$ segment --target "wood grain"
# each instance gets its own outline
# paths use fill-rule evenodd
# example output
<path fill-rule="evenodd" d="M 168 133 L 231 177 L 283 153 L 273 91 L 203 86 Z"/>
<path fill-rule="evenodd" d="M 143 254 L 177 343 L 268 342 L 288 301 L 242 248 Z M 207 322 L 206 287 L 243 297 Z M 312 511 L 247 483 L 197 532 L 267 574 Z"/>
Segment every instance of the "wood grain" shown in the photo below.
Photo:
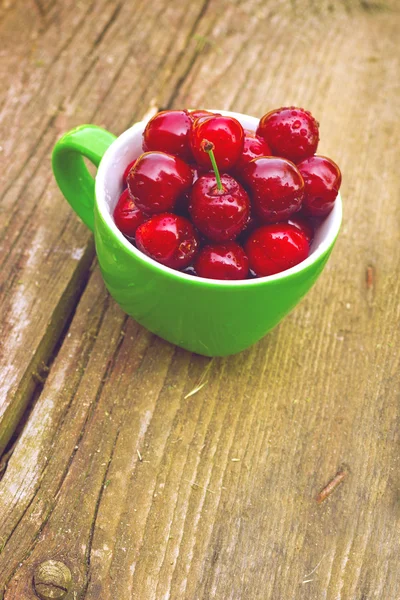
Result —
<path fill-rule="evenodd" d="M 93 253 L 92 237 L 74 215 L 56 188 L 50 169 L 50 151 L 61 133 L 83 122 L 95 122 L 119 133 L 153 106 L 165 102 L 197 50 L 191 33 L 202 13 L 203 5 L 196 2 L 190 9 L 161 1 L 150 6 L 144 2 L 133 5 L 103 2 L 66 2 L 50 5 L 45 17 L 39 12 L 27 13 L 22 2 L 11 5 L 0 26 L 8 59 L 2 77 L 9 85 L 4 94 L 0 126 L 4 167 L 0 175 L 0 184 L 4 187 L 0 217 L 1 291 L 0 355 L 9 365 L 2 380 L 0 402 L 0 452 L 4 449 L 29 402 L 36 386 L 34 375 L 40 365 L 47 363 L 85 283 Z M 157 89 L 148 84 L 153 80 Z"/>
<path fill-rule="evenodd" d="M 63 561 L 72 570 L 72 598 L 166 600 L 246 599 L 363 600 L 400 598 L 400 578 L 397 567 L 400 528 L 399 495 L 399 251 L 397 144 L 400 123 L 399 88 L 398 12 L 396 3 L 348 2 L 222 2 L 192 5 L 189 11 L 137 3 L 135 19 L 127 16 L 127 6 L 105 2 L 97 8 L 83 3 L 75 17 L 71 5 L 42 2 L 44 29 L 38 39 L 54 62 L 46 81 L 61 98 L 59 60 L 76 62 L 76 72 L 67 75 L 83 82 L 71 94 L 67 127 L 80 121 L 77 106 L 92 110 L 93 120 L 118 132 L 151 105 L 204 106 L 238 110 L 259 116 L 274 105 L 299 104 L 311 109 L 321 123 L 321 151 L 335 159 L 343 169 L 344 224 L 334 254 L 316 286 L 290 316 L 256 346 L 238 356 L 211 360 L 182 351 L 156 338 L 124 316 L 104 290 L 97 266 L 90 275 L 86 265 L 74 285 L 75 295 L 69 306 L 75 312 L 0 483 L 0 584 L 5 600 L 33 599 L 32 575 L 35 565 L 47 559 Z M 44 302 L 53 315 L 82 259 L 44 264 L 43 255 L 55 246 L 57 231 L 50 219 L 43 224 L 43 237 L 33 265 L 51 279 L 55 263 L 61 274 L 51 304 L 40 287 L 33 302 Z M 26 148 L 39 168 L 35 177 L 49 178 L 48 199 L 65 221 L 65 249 L 89 248 L 87 235 L 62 202 L 39 158 L 32 137 L 26 136 Z M 77 37 L 51 45 L 50 29 L 73 18 Z M 321 505 L 315 501 L 317 495 L 341 468 L 349 475 Z M 76 43 L 98 59 L 83 77 L 85 60 L 72 53 Z M 24 205 L 19 198 L 11 231 L 20 239 Z M 114 49 L 117 57 L 108 75 L 95 66 Z M 26 100 L 33 119 L 44 114 L 32 90 Z M 39 353 L 24 327 L 19 345 Z M 18 240 L 8 268 L 14 269 L 23 250 Z M 128 43 L 152 49 L 153 53 L 127 53 Z M 9 131 L 9 148 L 18 148 L 18 129 Z M 189 396 L 207 370 L 205 387 Z M 44 321 L 36 339 L 46 339 L 48 327 Z M 41 208 L 29 197 L 29 210 L 40 215 Z M 27 45 L 9 42 L 22 56 Z M 35 233 L 34 226 L 26 239 L 31 250 Z M 83 246 L 68 246 L 72 235 Z M 28 362 L 16 363 L 22 375 Z"/>

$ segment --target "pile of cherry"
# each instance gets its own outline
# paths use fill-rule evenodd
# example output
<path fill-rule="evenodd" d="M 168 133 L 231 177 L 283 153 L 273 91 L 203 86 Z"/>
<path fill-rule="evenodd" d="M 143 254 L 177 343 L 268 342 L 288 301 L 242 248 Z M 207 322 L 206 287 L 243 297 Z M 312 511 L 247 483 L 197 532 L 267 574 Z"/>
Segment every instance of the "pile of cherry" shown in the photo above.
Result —
<path fill-rule="evenodd" d="M 126 186 L 114 210 L 114 221 L 119 230 L 143 253 L 162 264 L 200 277 L 229 280 L 267 276 L 289 269 L 308 257 L 315 224 L 332 210 L 341 182 L 340 169 L 331 159 L 315 155 L 319 139 L 318 123 L 309 112 L 299 108 L 291 107 L 273 110 L 262 117 L 255 132 L 247 130 L 234 118 L 202 110 L 173 110 L 160 112 L 149 121 L 143 133 L 143 154 L 127 166 L 123 179 Z"/>

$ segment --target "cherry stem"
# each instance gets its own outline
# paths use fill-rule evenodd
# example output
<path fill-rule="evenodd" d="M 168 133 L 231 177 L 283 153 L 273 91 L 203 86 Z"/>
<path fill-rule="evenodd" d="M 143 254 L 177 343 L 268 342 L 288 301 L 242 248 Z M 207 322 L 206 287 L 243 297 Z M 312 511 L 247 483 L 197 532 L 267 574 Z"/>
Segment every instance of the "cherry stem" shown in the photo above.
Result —
<path fill-rule="evenodd" d="M 202 145 L 203 150 L 207 152 L 209 155 L 215 175 L 217 183 L 217 187 L 220 191 L 224 189 L 222 184 L 218 167 L 215 158 L 214 153 L 213 151 L 215 147 L 213 143 L 208 141 L 209 140 L 203 140 Z"/>

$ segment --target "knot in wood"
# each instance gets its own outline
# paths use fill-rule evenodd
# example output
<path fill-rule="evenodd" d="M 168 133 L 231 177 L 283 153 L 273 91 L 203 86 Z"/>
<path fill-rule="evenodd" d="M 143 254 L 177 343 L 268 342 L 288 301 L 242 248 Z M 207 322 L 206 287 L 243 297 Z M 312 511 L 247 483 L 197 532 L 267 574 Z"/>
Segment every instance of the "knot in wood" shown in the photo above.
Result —
<path fill-rule="evenodd" d="M 70 569 L 62 562 L 53 560 L 49 560 L 40 564 L 35 568 L 33 580 L 36 593 L 42 600 L 60 600 L 66 597 L 71 586 L 72 579 Z"/>

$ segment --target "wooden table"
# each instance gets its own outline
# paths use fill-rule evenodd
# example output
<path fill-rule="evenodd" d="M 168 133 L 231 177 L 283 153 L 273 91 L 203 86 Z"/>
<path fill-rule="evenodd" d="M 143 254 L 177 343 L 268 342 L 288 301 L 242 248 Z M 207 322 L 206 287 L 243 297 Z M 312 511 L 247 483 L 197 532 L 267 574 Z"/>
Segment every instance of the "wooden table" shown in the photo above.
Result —
<path fill-rule="evenodd" d="M 400 263 L 399 182 L 399 3 L 395 0 L 263 0 L 199 2 L 91 0 L 3 0 L 0 16 L 2 72 L 1 109 L 1 318 L 2 372 L 0 415 L 0 597 L 6 600 L 34 599 L 33 575 L 41 598 L 173 600 L 396 600 L 400 599 L 399 544 L 400 527 L 399 372 Z M 237 356 L 212 360 L 187 353 L 152 335 L 122 313 L 106 292 L 96 264 L 92 237 L 57 190 L 50 168 L 50 151 L 62 132 L 87 121 L 101 125 L 118 134 L 139 118 L 163 107 L 217 107 L 257 115 L 282 105 L 303 105 L 312 111 L 321 123 L 320 152 L 339 162 L 343 172 L 344 223 L 334 254 L 316 286 L 288 318 L 256 346 Z M 339 471 L 347 475 L 320 504 L 315 497 Z M 207 382 L 198 393 L 190 394 L 201 380 Z M 51 559 L 63 565 L 42 565 Z"/>

